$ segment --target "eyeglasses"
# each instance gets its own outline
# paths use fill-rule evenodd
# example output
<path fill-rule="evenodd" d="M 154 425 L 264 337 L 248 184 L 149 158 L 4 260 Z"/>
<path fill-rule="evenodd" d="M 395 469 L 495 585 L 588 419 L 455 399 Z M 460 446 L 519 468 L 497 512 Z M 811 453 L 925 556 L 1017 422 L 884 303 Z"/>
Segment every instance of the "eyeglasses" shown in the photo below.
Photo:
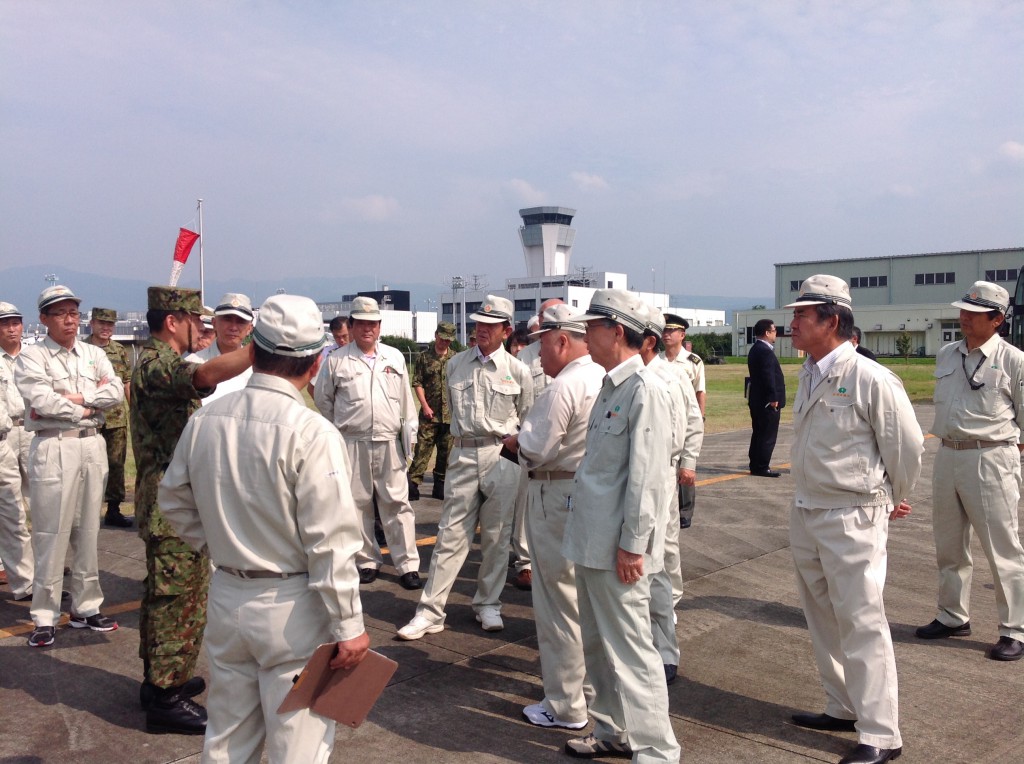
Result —
<path fill-rule="evenodd" d="M 69 310 L 71 311 L 52 312 L 48 312 L 47 315 L 58 320 L 66 320 L 71 318 L 77 321 L 81 318 L 81 313 L 76 310 Z"/>
<path fill-rule="evenodd" d="M 980 368 L 986 359 L 983 355 L 971 374 L 968 374 L 966 370 L 966 356 L 962 354 L 962 367 L 970 387 L 972 391 L 977 391 L 985 386 L 985 382 L 976 383 L 973 378 Z"/>

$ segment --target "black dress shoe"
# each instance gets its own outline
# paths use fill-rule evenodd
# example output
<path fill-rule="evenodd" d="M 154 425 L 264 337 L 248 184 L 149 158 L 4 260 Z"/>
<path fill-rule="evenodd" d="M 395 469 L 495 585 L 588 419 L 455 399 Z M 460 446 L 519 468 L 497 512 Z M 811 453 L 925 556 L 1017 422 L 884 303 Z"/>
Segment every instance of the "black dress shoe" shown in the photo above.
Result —
<path fill-rule="evenodd" d="M 899 757 L 902 752 L 902 747 L 891 749 L 883 749 L 863 744 L 858 744 L 852 751 L 841 759 L 839 764 L 883 764 Z"/>
<path fill-rule="evenodd" d="M 189 698 L 195 697 L 205 691 L 206 687 L 205 680 L 199 676 L 194 676 L 188 680 L 178 688 L 179 694 L 184 697 Z M 146 680 L 140 686 L 139 697 L 141 706 L 144 710 L 148 710 L 154 700 L 161 692 L 159 687 Z"/>
<path fill-rule="evenodd" d="M 673 683 L 676 680 L 678 667 L 676 665 L 668 664 L 663 664 L 666 680 L 666 684 L 669 685 Z"/>
<path fill-rule="evenodd" d="M 781 473 L 770 469 L 765 469 L 767 470 L 752 471 L 749 473 L 753 476 L 763 477 L 770 478 L 777 478 L 781 477 Z"/>
<path fill-rule="evenodd" d="M 691 519 L 680 517 L 680 528 L 685 529 L 691 527 Z"/>
<path fill-rule="evenodd" d="M 971 629 L 969 621 L 959 626 L 953 627 L 947 626 L 936 619 L 927 625 L 917 628 L 915 634 L 918 638 L 925 639 L 937 639 L 958 636 L 971 636 Z"/>
<path fill-rule="evenodd" d="M 360 568 L 358 571 L 360 584 L 369 584 L 374 582 L 378 576 L 378 570 L 374 568 Z"/>
<path fill-rule="evenodd" d="M 817 730 L 838 731 L 855 731 L 856 720 L 842 719 L 834 717 L 824 713 L 817 714 L 805 713 L 797 713 L 792 715 L 793 722 L 798 726 Z"/>
<path fill-rule="evenodd" d="M 402 587 L 407 590 L 417 590 L 421 589 L 423 585 L 419 573 L 414 571 L 403 574 L 399 578 L 399 582 Z"/>
<path fill-rule="evenodd" d="M 1024 642 L 1007 636 L 1002 636 L 989 652 L 988 657 L 994 660 L 1005 661 L 1015 661 L 1024 657 Z"/>

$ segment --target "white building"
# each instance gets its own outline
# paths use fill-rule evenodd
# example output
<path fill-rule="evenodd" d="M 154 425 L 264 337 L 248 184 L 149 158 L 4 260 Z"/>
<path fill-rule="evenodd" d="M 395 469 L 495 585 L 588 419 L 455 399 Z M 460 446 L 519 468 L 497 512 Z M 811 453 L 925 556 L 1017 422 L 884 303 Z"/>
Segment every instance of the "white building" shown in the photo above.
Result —
<path fill-rule="evenodd" d="M 842 278 L 850 285 L 855 321 L 861 330 L 865 347 L 880 355 L 897 355 L 896 340 L 905 332 L 909 335 L 914 354 L 933 356 L 943 344 L 960 339 L 959 310 L 950 303 L 963 297 L 975 281 L 982 280 L 998 283 L 1014 295 L 1017 278 L 1024 265 L 1024 247 L 1013 248 L 783 263 L 775 265 L 775 309 L 736 312 L 733 352 L 745 356 L 753 341 L 752 328 L 760 318 L 772 318 L 779 331 L 776 343 L 776 354 L 792 357 L 800 354 L 792 347 L 789 335 L 789 322 L 793 311 L 780 307 L 794 301 L 802 281 L 811 275 L 824 273 Z"/>
<path fill-rule="evenodd" d="M 465 342 L 467 317 L 479 308 L 488 293 L 504 297 L 514 302 L 515 324 L 524 326 L 527 320 L 538 312 L 539 305 L 549 299 L 557 298 L 574 307 L 587 308 L 596 289 L 614 288 L 632 291 L 653 306 L 678 314 L 690 321 L 692 334 L 710 331 L 731 332 L 725 321 L 725 311 L 672 307 L 669 294 L 643 291 L 635 288 L 624 273 L 596 272 L 580 269 L 570 272 L 570 264 L 576 231 L 570 226 L 577 210 L 554 206 L 522 209 L 518 211 L 524 223 L 519 229 L 527 271 L 527 276 L 507 278 L 502 287 L 492 288 L 478 283 L 475 288 L 465 279 L 454 277 L 452 289 L 438 295 L 442 319 L 456 324 L 461 341 Z"/>

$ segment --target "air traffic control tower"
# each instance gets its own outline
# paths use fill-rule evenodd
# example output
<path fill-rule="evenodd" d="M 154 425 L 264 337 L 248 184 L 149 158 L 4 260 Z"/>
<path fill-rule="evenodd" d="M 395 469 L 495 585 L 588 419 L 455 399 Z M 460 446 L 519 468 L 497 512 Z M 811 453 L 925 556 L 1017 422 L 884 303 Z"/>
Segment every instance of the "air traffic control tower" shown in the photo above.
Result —
<path fill-rule="evenodd" d="M 551 206 L 545 206 L 518 210 L 524 224 L 518 229 L 525 256 L 528 277 L 563 276 L 567 275 L 576 231 L 571 226 L 572 220 L 576 213 L 575 209 Z"/>

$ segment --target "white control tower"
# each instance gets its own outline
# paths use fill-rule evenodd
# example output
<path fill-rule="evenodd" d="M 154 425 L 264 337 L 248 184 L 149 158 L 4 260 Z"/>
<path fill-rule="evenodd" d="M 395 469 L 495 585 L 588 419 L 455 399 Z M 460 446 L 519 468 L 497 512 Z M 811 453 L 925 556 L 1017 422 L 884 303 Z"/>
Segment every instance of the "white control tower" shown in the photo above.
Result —
<path fill-rule="evenodd" d="M 545 206 L 518 210 L 524 224 L 519 229 L 524 252 L 528 276 L 537 277 L 567 275 L 576 231 L 571 226 L 572 220 L 576 213 L 575 209 L 551 206 Z"/>

